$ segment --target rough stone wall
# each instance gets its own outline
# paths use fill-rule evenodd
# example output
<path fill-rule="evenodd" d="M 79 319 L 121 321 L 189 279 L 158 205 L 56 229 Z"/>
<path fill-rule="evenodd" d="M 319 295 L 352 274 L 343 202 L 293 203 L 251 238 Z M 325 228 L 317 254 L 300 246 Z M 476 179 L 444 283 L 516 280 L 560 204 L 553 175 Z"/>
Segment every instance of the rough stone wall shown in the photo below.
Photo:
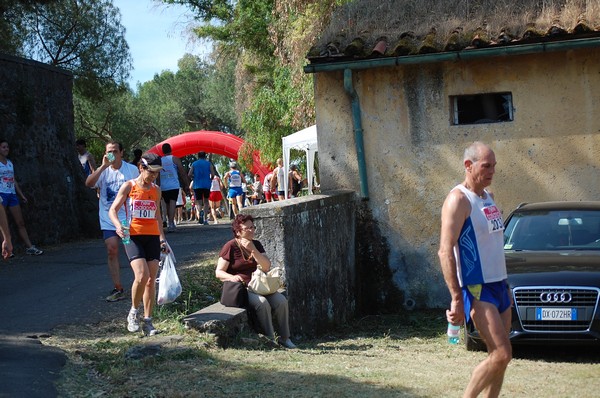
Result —
<path fill-rule="evenodd" d="M 284 269 L 290 311 L 290 326 L 293 334 L 317 335 L 347 321 L 355 315 L 357 303 L 357 279 L 355 267 L 355 195 L 351 190 L 303 197 L 245 208 L 242 212 L 254 216 L 257 229 L 256 237 L 263 245 L 273 265 Z"/>
<path fill-rule="evenodd" d="M 75 149 L 72 91 L 73 76 L 68 72 L 36 62 L 0 54 L 0 138 L 6 139 L 10 146 L 9 158 L 14 164 L 16 179 L 29 202 L 21 206 L 30 241 L 41 246 L 58 243 L 81 237 L 99 236 L 96 192 L 84 187 L 84 177 Z M 14 245 L 18 248 L 23 244 L 9 215 Z"/>
<path fill-rule="evenodd" d="M 492 189 L 505 216 L 521 202 L 553 200 L 597 200 L 600 196 L 600 119 L 597 114 L 600 104 L 600 48 L 560 52 L 492 58 L 483 60 L 403 66 L 354 71 L 354 85 L 360 99 L 370 197 L 366 204 L 372 217 L 389 252 L 357 253 L 357 262 L 362 258 L 375 264 L 388 264 L 393 284 L 401 292 L 397 300 L 390 301 L 390 296 L 396 294 L 385 282 L 386 275 L 380 275 L 381 305 L 392 302 L 391 311 L 401 302 L 408 307 L 447 307 L 449 297 L 440 270 L 437 256 L 441 206 L 449 190 L 463 180 L 462 157 L 464 147 L 478 139 L 490 144 L 496 152 L 498 163 Z M 315 74 L 315 97 L 319 145 L 320 179 L 322 189 L 343 189 L 360 190 L 350 102 L 343 86 L 343 72 L 336 71 Z M 512 92 L 515 121 L 502 123 L 451 126 L 450 95 Z"/>

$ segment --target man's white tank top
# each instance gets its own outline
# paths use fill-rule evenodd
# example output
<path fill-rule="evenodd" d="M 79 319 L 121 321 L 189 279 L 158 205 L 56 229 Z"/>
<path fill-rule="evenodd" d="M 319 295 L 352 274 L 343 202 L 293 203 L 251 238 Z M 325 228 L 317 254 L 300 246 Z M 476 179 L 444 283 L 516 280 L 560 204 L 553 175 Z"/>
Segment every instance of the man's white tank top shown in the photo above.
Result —
<path fill-rule="evenodd" d="M 504 252 L 504 226 L 501 213 L 489 193 L 484 191 L 485 198 L 481 198 L 476 194 L 459 184 L 453 189 L 459 189 L 465 194 L 471 205 L 471 213 L 464 223 L 457 244 L 453 249 L 457 264 L 458 278 L 461 286 L 495 282 L 501 281 L 507 278 L 506 266 Z"/>
<path fill-rule="evenodd" d="M 162 191 L 173 190 L 180 188 L 177 166 L 172 160 L 173 156 L 172 155 L 168 155 L 161 158 L 161 161 L 163 168 L 160 172 L 160 186 Z"/>

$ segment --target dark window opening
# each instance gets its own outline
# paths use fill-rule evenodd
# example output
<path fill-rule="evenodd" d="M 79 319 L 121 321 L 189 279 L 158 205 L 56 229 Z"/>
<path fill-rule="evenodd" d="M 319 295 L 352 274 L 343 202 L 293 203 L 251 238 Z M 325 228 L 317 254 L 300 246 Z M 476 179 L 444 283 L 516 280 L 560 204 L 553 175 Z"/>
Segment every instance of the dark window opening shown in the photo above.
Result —
<path fill-rule="evenodd" d="M 453 125 L 492 123 L 513 121 L 512 93 L 491 93 L 485 94 L 454 96 L 450 97 L 453 110 Z"/>

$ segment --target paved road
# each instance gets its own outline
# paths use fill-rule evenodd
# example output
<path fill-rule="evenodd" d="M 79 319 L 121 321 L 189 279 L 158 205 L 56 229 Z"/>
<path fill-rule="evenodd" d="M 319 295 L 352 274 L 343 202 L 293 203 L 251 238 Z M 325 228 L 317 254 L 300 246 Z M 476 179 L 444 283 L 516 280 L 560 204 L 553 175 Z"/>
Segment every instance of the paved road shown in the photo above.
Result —
<path fill-rule="evenodd" d="M 129 299 L 115 303 L 107 303 L 104 298 L 112 288 L 106 262 L 106 255 L 103 242 L 99 240 L 71 243 L 54 247 L 44 247 L 45 253 L 36 257 L 21 255 L 0 264 L 0 397 L 55 397 L 57 393 L 53 384 L 66 360 L 64 353 L 57 349 L 41 345 L 37 337 L 47 334 L 52 334 L 52 330 L 60 324 L 96 323 L 114 316 L 115 306 L 122 307 L 125 315 L 130 304 Z M 180 264 L 198 257 L 204 252 L 216 250 L 231 237 L 230 224 L 204 226 L 193 223 L 183 223 L 175 233 L 169 234 L 167 238 Z M 132 272 L 122 252 L 121 266 L 122 280 L 126 288 L 132 281 Z"/>

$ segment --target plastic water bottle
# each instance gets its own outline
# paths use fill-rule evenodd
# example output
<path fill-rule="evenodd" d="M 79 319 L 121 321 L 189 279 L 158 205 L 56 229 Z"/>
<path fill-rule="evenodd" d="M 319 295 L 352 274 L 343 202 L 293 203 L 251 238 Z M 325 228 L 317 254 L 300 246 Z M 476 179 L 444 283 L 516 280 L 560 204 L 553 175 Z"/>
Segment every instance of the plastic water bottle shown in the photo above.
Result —
<path fill-rule="evenodd" d="M 124 236 L 123 235 L 122 241 L 124 245 L 126 245 L 130 243 L 130 237 L 129 226 L 127 220 L 122 220 L 121 223 Z"/>
<path fill-rule="evenodd" d="M 447 331 L 448 343 L 451 344 L 458 344 L 460 339 L 460 325 L 453 325 L 453 324 L 449 322 L 448 325 Z"/>

